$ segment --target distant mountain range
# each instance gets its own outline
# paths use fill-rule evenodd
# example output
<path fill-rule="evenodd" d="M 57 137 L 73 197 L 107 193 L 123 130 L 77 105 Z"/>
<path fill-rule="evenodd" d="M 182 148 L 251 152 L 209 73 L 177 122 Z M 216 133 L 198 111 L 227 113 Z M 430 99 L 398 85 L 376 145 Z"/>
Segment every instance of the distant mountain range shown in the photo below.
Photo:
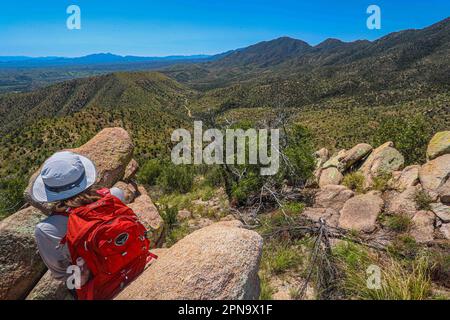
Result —
<path fill-rule="evenodd" d="M 71 58 L 67 57 L 55 57 L 51 56 L 45 57 L 10 56 L 0 56 L 0 68 L 19 68 L 42 67 L 74 66 L 86 65 L 109 64 L 121 64 L 141 62 L 177 61 L 180 62 L 188 60 L 189 61 L 207 61 L 215 58 L 211 55 L 191 55 L 187 56 L 179 55 L 160 57 L 121 56 L 110 53 L 99 53 L 84 56 Z"/>
<path fill-rule="evenodd" d="M 29 91 L 54 83 L 72 79 L 98 75 L 122 71 L 134 71 L 163 69 L 176 64 L 188 64 L 210 62 L 219 59 L 233 51 L 231 51 L 215 55 L 191 55 L 187 56 L 179 55 L 159 57 L 122 56 L 109 53 L 101 53 L 78 57 L 71 58 L 65 57 L 54 57 L 0 56 L 0 94 L 6 92 L 20 92 Z"/>

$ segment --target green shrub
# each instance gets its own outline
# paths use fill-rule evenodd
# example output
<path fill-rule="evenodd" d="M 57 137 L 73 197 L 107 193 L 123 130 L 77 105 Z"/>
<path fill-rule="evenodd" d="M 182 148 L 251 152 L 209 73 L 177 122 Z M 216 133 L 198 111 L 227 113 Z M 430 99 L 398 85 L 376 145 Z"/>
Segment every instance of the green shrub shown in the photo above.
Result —
<path fill-rule="evenodd" d="M 361 268 L 361 270 L 366 268 L 370 264 L 371 260 L 369 253 L 365 248 L 352 242 L 347 242 L 345 241 L 340 243 L 333 249 L 333 253 L 336 258 L 341 262 L 345 263 L 346 266 L 350 268 L 355 269 Z"/>
<path fill-rule="evenodd" d="M 211 200 L 214 196 L 215 194 L 215 190 L 211 187 L 207 186 L 201 189 L 197 192 L 199 196 L 202 201 L 207 201 Z"/>
<path fill-rule="evenodd" d="M 137 176 L 139 182 L 143 184 L 150 185 L 155 185 L 157 181 L 157 179 L 160 175 L 162 171 L 162 164 L 160 160 L 158 159 L 152 159 L 148 161 L 140 168 L 140 169 Z"/>
<path fill-rule="evenodd" d="M 190 233 L 190 229 L 187 223 L 183 223 L 174 227 L 169 231 L 167 232 L 166 237 L 166 242 L 167 247 L 170 247 L 186 236 Z"/>
<path fill-rule="evenodd" d="M 187 223 L 179 223 L 177 219 L 178 209 L 178 206 L 159 205 L 158 209 L 165 224 L 165 242 L 168 247 L 172 246 L 174 244 L 186 236 L 190 231 L 189 227 L 188 227 Z"/>
<path fill-rule="evenodd" d="M 292 185 L 304 185 L 306 182 L 312 175 L 315 169 L 314 146 L 312 142 L 312 136 L 309 130 L 302 126 L 297 124 L 295 124 L 287 130 L 287 146 L 283 149 L 284 153 L 288 159 L 290 164 L 288 165 L 281 161 L 282 166 L 281 166 L 280 171 L 284 179 L 287 179 Z"/>
<path fill-rule="evenodd" d="M 210 186 L 213 187 L 219 187 L 223 185 L 223 169 L 219 166 L 214 166 L 205 171 L 204 177 L 205 175 L 205 183 Z"/>
<path fill-rule="evenodd" d="M 287 130 L 285 135 L 281 139 L 286 141 L 281 141 L 282 155 L 280 155 L 280 166 L 278 172 L 274 175 L 262 176 L 260 171 L 263 165 L 257 164 L 249 164 L 229 165 L 227 169 L 222 169 L 223 184 L 227 195 L 239 205 L 250 205 L 256 202 L 260 193 L 261 188 L 264 184 L 269 185 L 275 189 L 279 189 L 285 179 L 292 185 L 303 186 L 311 176 L 315 168 L 315 159 L 313 155 L 314 149 L 311 136 L 308 130 L 299 125 L 294 125 Z M 249 142 L 247 138 L 246 145 L 246 154 L 248 154 Z M 247 128 L 248 124 L 238 126 L 244 130 Z M 217 181 L 216 186 L 219 181 L 219 177 L 212 180 Z M 270 144 L 267 148 L 270 149 Z"/>
<path fill-rule="evenodd" d="M 342 184 L 346 186 L 350 189 L 358 193 L 363 193 L 364 191 L 364 183 L 365 179 L 363 174 L 359 172 L 356 172 L 358 171 L 347 174 L 344 178 Z"/>
<path fill-rule="evenodd" d="M 303 212 L 304 208 L 305 208 L 305 204 L 300 202 L 287 202 L 283 203 L 283 208 L 288 215 L 297 215 Z"/>
<path fill-rule="evenodd" d="M 275 242 L 266 246 L 263 256 L 262 263 L 264 264 L 263 268 L 269 272 L 275 274 L 279 274 L 283 273 L 288 270 L 297 268 L 302 265 L 303 258 L 297 247 L 292 245 L 290 242 L 282 243 L 275 243 Z"/>
<path fill-rule="evenodd" d="M 174 206 L 168 207 L 170 206 L 160 206 L 158 209 L 161 214 L 162 219 L 164 220 L 165 224 L 167 230 L 171 230 L 177 223 L 177 221 L 178 207 Z"/>
<path fill-rule="evenodd" d="M 428 122 L 424 116 L 420 115 L 419 116 L 409 117 L 396 117 L 388 116 L 382 120 L 373 138 L 372 145 L 380 145 L 388 141 L 393 141 L 396 148 L 404 155 L 406 165 L 408 165 L 423 162 L 426 160 L 426 149 L 433 132 L 429 120 Z"/>
<path fill-rule="evenodd" d="M 408 235 L 398 235 L 394 240 L 387 248 L 389 252 L 395 256 L 405 258 L 411 259 L 415 259 L 419 254 L 421 250 L 420 245 L 416 242 L 414 238 Z"/>
<path fill-rule="evenodd" d="M 164 165 L 162 170 L 157 180 L 157 185 L 161 187 L 164 192 L 175 192 L 184 193 L 189 192 L 192 188 L 194 180 L 194 172 L 193 168 L 187 165 L 175 165 L 170 162 Z"/>
<path fill-rule="evenodd" d="M 250 172 L 247 176 L 243 178 L 238 182 L 233 184 L 231 193 L 232 199 L 236 200 L 239 205 L 244 205 L 249 197 L 260 189 L 262 185 L 262 180 L 258 173 Z"/>
<path fill-rule="evenodd" d="M 410 217 L 405 214 L 395 214 L 397 215 L 389 216 L 386 218 L 385 225 L 390 229 L 396 232 L 406 232 L 410 230 L 413 224 L 412 220 Z"/>
<path fill-rule="evenodd" d="M 4 179 L 0 180 L 0 220 L 7 216 L 15 212 L 24 204 L 23 193 L 26 186 L 25 180 L 14 178 L 9 179 Z"/>
<path fill-rule="evenodd" d="M 430 204 L 432 203 L 432 199 L 428 193 L 426 191 L 422 190 L 418 190 L 414 195 L 414 199 L 419 210 L 431 210 L 431 208 Z"/>
<path fill-rule="evenodd" d="M 373 182 L 372 189 L 375 190 L 384 192 L 385 191 L 389 189 L 389 181 L 390 181 L 392 177 L 392 173 L 390 172 L 380 172 L 377 176 L 373 178 Z"/>

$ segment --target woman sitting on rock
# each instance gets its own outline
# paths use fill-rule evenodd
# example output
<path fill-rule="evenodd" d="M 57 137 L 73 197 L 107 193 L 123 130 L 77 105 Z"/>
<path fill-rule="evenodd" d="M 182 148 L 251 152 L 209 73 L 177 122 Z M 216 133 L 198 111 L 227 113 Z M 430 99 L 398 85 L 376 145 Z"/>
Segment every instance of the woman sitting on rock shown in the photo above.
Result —
<path fill-rule="evenodd" d="M 124 204 L 124 192 L 119 188 L 105 189 L 97 189 L 93 187 L 97 177 L 95 164 L 86 157 L 71 152 L 65 151 L 56 153 L 46 161 L 32 188 L 32 196 L 36 201 L 44 203 L 55 203 L 54 210 L 50 216 L 36 226 L 35 235 L 40 255 L 54 278 L 66 282 L 70 289 L 77 289 L 78 299 L 110 299 L 129 281 L 140 273 L 151 256 L 145 229 L 131 209 Z M 74 267 L 79 269 L 74 271 Z M 70 287 L 71 282 L 74 287 Z"/>

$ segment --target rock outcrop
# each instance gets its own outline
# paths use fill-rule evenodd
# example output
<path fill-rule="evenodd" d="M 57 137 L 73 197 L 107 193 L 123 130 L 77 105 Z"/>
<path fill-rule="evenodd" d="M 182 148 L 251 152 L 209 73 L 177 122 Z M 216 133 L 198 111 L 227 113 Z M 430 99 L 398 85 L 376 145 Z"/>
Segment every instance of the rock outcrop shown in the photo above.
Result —
<path fill-rule="evenodd" d="M 393 173 L 393 177 L 391 183 L 391 187 L 396 190 L 401 192 L 408 188 L 409 187 L 416 186 L 419 182 L 419 174 L 420 166 L 418 165 L 412 165 L 404 168 L 403 171 L 398 171 Z"/>
<path fill-rule="evenodd" d="M 116 299 L 160 300 L 185 299 L 193 300 L 244 299 L 257 299 L 259 295 L 259 284 L 258 271 L 262 248 L 262 239 L 256 232 L 240 228 L 241 224 L 235 220 L 217 223 L 194 232 L 187 236 L 165 251 L 163 255 L 149 267 L 133 282 L 118 295 Z"/>
<path fill-rule="evenodd" d="M 450 223 L 445 223 L 447 224 L 442 224 L 439 229 L 439 230 L 444 238 L 448 240 L 450 240 Z"/>
<path fill-rule="evenodd" d="M 343 178 L 343 176 L 341 172 L 335 167 L 329 167 L 327 168 L 322 170 L 320 175 L 319 182 L 319 186 L 322 187 L 329 185 L 338 185 L 342 182 Z"/>
<path fill-rule="evenodd" d="M 436 215 L 438 217 L 445 223 L 450 223 L 450 206 L 440 203 L 433 203 L 431 204 L 430 205 L 431 209 Z"/>
<path fill-rule="evenodd" d="M 127 205 L 136 213 L 136 214 L 149 232 L 148 236 L 151 241 L 153 247 L 159 246 L 164 226 L 164 222 L 159 213 L 156 207 L 153 203 L 150 197 L 146 194 L 142 194 L 134 200 L 134 202 Z"/>
<path fill-rule="evenodd" d="M 443 202 L 449 202 L 446 200 L 450 200 L 450 154 L 447 154 L 436 158 L 426 163 L 420 168 L 419 173 L 419 178 L 422 185 L 424 189 L 432 193 L 438 194 Z"/>
<path fill-rule="evenodd" d="M 101 187 L 112 187 L 115 183 L 123 178 L 125 174 L 125 170 L 130 162 L 132 158 L 134 147 L 132 140 L 127 131 L 121 128 L 105 128 L 85 144 L 78 148 L 72 149 L 73 152 L 86 156 L 94 162 L 96 166 L 98 177 L 96 182 L 96 186 Z"/>
<path fill-rule="evenodd" d="M 427 211 L 418 211 L 412 219 L 413 225 L 411 232 L 411 236 L 416 240 L 416 242 L 422 243 L 432 241 L 433 239 L 434 228 L 435 216 L 433 212 Z"/>
<path fill-rule="evenodd" d="M 28 295 L 25 300 L 73 300 L 73 297 L 68 290 L 65 282 L 55 280 L 52 276 L 50 271 L 47 271 L 30 293 Z"/>
<path fill-rule="evenodd" d="M 314 155 L 316 159 L 316 166 L 317 168 L 321 168 L 325 162 L 329 159 L 329 153 L 328 149 L 324 148 L 322 148 L 314 153 Z"/>
<path fill-rule="evenodd" d="M 391 142 L 387 142 L 374 150 L 363 164 L 360 169 L 365 178 L 364 186 L 367 188 L 371 187 L 373 183 L 373 179 L 381 174 L 391 173 L 402 168 L 404 164 L 404 157 L 399 151 L 394 148 L 394 144 Z"/>
<path fill-rule="evenodd" d="M 365 194 L 363 195 L 359 195 L 349 199 L 344 205 L 340 213 L 339 226 L 346 229 L 361 232 L 371 232 L 375 230 L 378 216 L 383 208 L 384 202 L 379 196 L 371 194 Z"/>
<path fill-rule="evenodd" d="M 404 159 L 392 142 L 387 142 L 374 150 L 367 144 L 359 144 L 348 150 L 343 149 L 336 153 L 329 159 L 327 149 L 322 149 L 315 153 L 318 166 L 315 173 L 320 189 L 315 192 L 314 204 L 310 207 L 305 208 L 303 214 L 310 219 L 316 221 L 323 217 L 329 225 L 334 226 L 338 220 L 338 226 L 346 229 L 367 232 L 371 232 L 378 228 L 382 234 L 385 227 L 376 220 L 381 212 L 391 215 L 401 215 L 410 218 L 414 223 L 411 233 L 417 242 L 428 242 L 438 237 L 448 238 L 450 225 L 450 131 L 443 131 L 436 134 L 429 143 L 427 153 L 427 162 L 421 166 L 417 164 L 408 166 L 403 169 Z M 345 184 L 362 194 L 355 196 L 355 192 L 340 184 L 343 180 L 344 174 L 360 172 L 364 179 L 357 175 L 345 179 Z M 378 177 L 382 178 L 376 181 Z"/>
<path fill-rule="evenodd" d="M 340 164 L 339 162 L 338 168 L 340 168 L 342 172 L 348 169 L 363 159 L 368 155 L 370 154 L 373 149 L 371 145 L 363 143 L 362 143 L 355 146 L 351 149 L 346 152 L 345 153 L 342 159 L 339 160 Z"/>
<path fill-rule="evenodd" d="M 346 187 L 339 185 L 328 185 L 324 187 L 316 194 L 315 199 L 314 207 L 321 208 L 330 208 L 338 212 L 341 210 L 347 200 L 354 196 L 354 192 Z"/>
<path fill-rule="evenodd" d="M 435 134 L 429 143 L 427 150 L 427 157 L 430 161 L 442 155 L 446 154 L 450 154 L 450 131 L 443 131 Z"/>
<path fill-rule="evenodd" d="M 197 211 L 180 210 L 176 216 L 190 234 L 169 248 L 154 249 L 164 244 L 164 222 L 151 198 L 143 186 L 137 185 L 134 178 L 139 167 L 137 162 L 132 157 L 133 145 L 129 136 L 122 128 L 111 128 L 102 131 L 90 141 L 74 151 L 89 157 L 95 162 L 99 173 L 98 186 L 115 186 L 124 190 L 126 203 L 134 210 L 149 231 L 153 251 L 160 257 L 151 263 L 142 274 L 119 294 L 116 299 L 148 299 L 152 300 L 183 299 L 256 299 L 259 295 L 259 284 L 258 271 L 262 248 L 262 239 L 256 232 L 245 229 L 230 215 L 217 221 L 220 217 L 202 217 Z M 442 241 L 450 240 L 450 155 L 448 145 L 448 131 L 436 135 L 429 144 L 427 154 L 429 161 L 422 165 L 412 165 L 403 169 L 404 158 L 390 141 L 373 150 L 372 146 L 362 143 L 348 150 L 341 150 L 330 157 L 327 149 L 323 148 L 315 153 L 316 161 L 315 181 L 310 184 L 321 189 L 307 189 L 309 206 L 300 214 L 313 221 L 325 220 L 328 226 L 370 234 L 365 237 L 376 239 L 387 245 L 392 239 L 393 229 L 378 218 L 382 212 L 391 216 L 400 215 L 408 217 L 412 223 L 407 233 L 419 243 L 425 244 L 435 240 Z M 0 222 L 0 277 L 0 299 L 60 300 L 72 298 L 63 283 L 53 280 L 39 256 L 34 241 L 34 226 L 46 216 L 34 207 L 29 207 Z M 192 201 L 192 205 L 220 209 L 220 203 L 198 199 Z M 35 203 L 31 198 L 30 203 L 46 212 L 52 208 Z M 391 175 L 390 180 L 376 179 L 385 173 Z M 348 177 L 345 181 L 346 186 L 341 185 L 345 174 L 360 173 Z M 430 196 L 422 198 L 422 191 Z"/>
<path fill-rule="evenodd" d="M 139 165 L 137 161 L 134 159 L 132 159 L 128 164 L 125 170 L 124 176 L 122 180 L 126 182 L 131 182 L 131 180 L 135 178 L 135 176 L 139 169 Z"/>
<path fill-rule="evenodd" d="M 25 298 L 46 271 L 46 267 L 39 255 L 35 241 L 34 232 L 36 224 L 46 217 L 43 213 L 31 206 L 8 217 L 0 222 L 0 300 L 10 299 L 12 300 Z"/>
<path fill-rule="evenodd" d="M 332 167 L 339 169 L 341 168 L 341 161 L 345 156 L 347 152 L 347 150 L 343 149 L 339 151 L 330 158 L 323 164 L 322 168 L 325 169 Z"/>
<path fill-rule="evenodd" d="M 415 199 L 416 194 L 420 189 L 419 185 L 406 188 L 402 193 L 393 192 L 395 193 L 387 200 L 386 208 L 386 212 L 394 215 L 397 214 L 402 214 L 407 216 L 411 218 L 415 215 L 418 208 Z"/>

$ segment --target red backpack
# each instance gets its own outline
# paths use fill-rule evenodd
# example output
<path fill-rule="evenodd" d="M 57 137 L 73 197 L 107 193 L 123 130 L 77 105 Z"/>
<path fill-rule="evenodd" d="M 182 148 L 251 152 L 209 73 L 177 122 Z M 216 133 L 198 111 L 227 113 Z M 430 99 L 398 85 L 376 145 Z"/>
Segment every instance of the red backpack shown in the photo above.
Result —
<path fill-rule="evenodd" d="M 86 206 L 70 210 L 66 235 L 62 242 L 67 244 L 74 266 L 79 257 L 83 258 L 91 273 L 90 280 L 77 291 L 78 300 L 91 300 L 96 299 L 103 300 L 112 298 L 125 286 L 143 271 L 147 262 L 157 257 L 149 252 L 150 242 L 147 237 L 145 228 L 139 221 L 134 212 L 116 197 L 111 195 L 108 189 L 102 189 L 96 192 L 103 196 L 100 200 Z"/>

